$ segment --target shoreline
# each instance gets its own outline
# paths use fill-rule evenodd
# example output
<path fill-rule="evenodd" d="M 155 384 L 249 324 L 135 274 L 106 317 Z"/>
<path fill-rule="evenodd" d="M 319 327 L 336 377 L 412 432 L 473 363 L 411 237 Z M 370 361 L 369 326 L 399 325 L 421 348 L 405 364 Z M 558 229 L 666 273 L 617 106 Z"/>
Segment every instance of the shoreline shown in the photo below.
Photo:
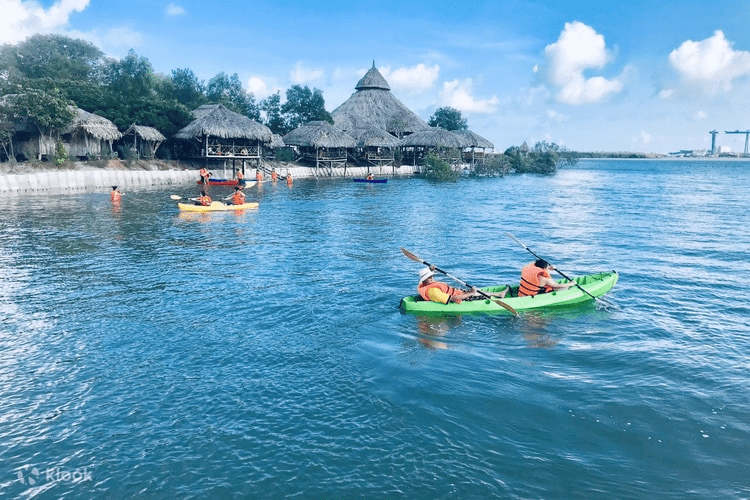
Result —
<path fill-rule="evenodd" d="M 150 186 L 185 185 L 195 184 L 199 177 L 198 173 L 200 166 L 191 163 L 163 160 L 144 160 L 128 163 L 118 160 L 111 160 L 97 164 L 90 162 L 75 162 L 59 168 L 55 167 L 45 168 L 48 164 L 35 164 L 28 163 L 16 164 L 11 173 L 7 164 L 0 166 L 0 193 L 28 193 L 57 191 L 80 192 L 110 190 L 113 185 L 122 188 Z M 266 164 L 265 168 L 275 168 L 281 176 L 292 175 L 293 179 L 336 177 L 364 177 L 368 174 L 368 167 L 354 167 L 327 169 L 317 169 L 290 163 Z M 371 167 L 369 171 L 378 177 L 412 176 L 419 170 L 411 166 L 399 167 Z M 231 168 L 228 172 L 223 169 L 210 169 L 216 178 L 231 178 Z M 246 173 L 248 181 L 254 180 L 254 175 Z M 254 167 L 246 169 L 252 171 Z"/>

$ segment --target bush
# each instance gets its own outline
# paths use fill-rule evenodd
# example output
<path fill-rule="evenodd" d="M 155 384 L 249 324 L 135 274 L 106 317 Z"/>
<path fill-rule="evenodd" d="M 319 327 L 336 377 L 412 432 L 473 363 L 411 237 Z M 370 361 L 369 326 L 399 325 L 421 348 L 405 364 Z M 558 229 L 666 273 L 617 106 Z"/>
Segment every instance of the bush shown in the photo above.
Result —
<path fill-rule="evenodd" d="M 460 176 L 460 171 L 454 170 L 449 163 L 439 158 L 438 156 L 431 152 L 425 157 L 425 175 L 428 179 L 443 181 L 457 181 Z"/>
<path fill-rule="evenodd" d="M 290 148 L 280 148 L 275 151 L 275 157 L 276 161 L 281 162 L 292 162 L 294 159 L 294 151 Z"/>
<path fill-rule="evenodd" d="M 56 166 L 61 166 L 65 164 L 68 160 L 68 156 L 65 147 L 59 139 L 55 144 L 55 149 L 54 162 Z"/>
<path fill-rule="evenodd" d="M 491 154 L 476 162 L 471 173 L 472 176 L 487 177 L 503 176 L 509 172 L 510 164 L 503 155 L 497 154 Z"/>

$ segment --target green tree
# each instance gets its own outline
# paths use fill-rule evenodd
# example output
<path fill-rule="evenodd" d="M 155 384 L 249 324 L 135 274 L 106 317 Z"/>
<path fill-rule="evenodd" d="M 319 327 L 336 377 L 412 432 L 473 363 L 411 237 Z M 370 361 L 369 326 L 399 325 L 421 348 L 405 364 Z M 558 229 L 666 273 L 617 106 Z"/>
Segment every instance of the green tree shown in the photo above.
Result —
<path fill-rule="evenodd" d="M 441 181 L 457 181 L 460 176 L 460 171 L 454 170 L 448 162 L 439 158 L 439 156 L 433 152 L 427 154 L 425 161 L 425 176 L 429 179 Z"/>
<path fill-rule="evenodd" d="M 269 127 L 275 134 L 283 135 L 293 129 L 291 129 L 282 112 L 280 91 L 275 93 L 260 102 L 260 109 L 265 112 L 266 116 L 265 125 Z"/>
<path fill-rule="evenodd" d="M 102 51 L 89 42 L 60 35 L 34 35 L 16 46 L 12 51 L 12 57 L 15 61 L 15 65 L 24 76 L 30 79 L 51 78 L 55 80 L 73 80 L 86 81 L 98 78 L 104 55 Z"/>
<path fill-rule="evenodd" d="M 428 125 L 441 128 L 449 131 L 460 130 L 464 130 L 468 129 L 467 119 L 463 118 L 460 111 L 450 107 L 442 107 L 437 109 L 428 122 Z"/>
<path fill-rule="evenodd" d="M 199 80 L 192 70 L 186 68 L 172 70 L 172 75 L 171 79 L 172 85 L 172 95 L 178 102 L 184 105 L 189 109 L 192 110 L 206 103 L 207 101 L 205 84 Z"/>
<path fill-rule="evenodd" d="M 244 90 L 237 74 L 235 73 L 230 77 L 226 73 L 221 72 L 208 81 L 206 94 L 209 102 L 219 103 L 231 110 L 244 115 L 253 120 L 260 121 L 260 111 L 256 103 L 253 95 Z"/>
<path fill-rule="evenodd" d="M 334 123 L 332 116 L 325 109 L 325 101 L 322 92 L 317 88 L 312 90 L 307 86 L 294 85 L 286 91 L 287 101 L 282 105 L 281 109 L 290 130 L 294 129 L 306 123 L 313 121 L 325 121 L 331 124 Z"/>

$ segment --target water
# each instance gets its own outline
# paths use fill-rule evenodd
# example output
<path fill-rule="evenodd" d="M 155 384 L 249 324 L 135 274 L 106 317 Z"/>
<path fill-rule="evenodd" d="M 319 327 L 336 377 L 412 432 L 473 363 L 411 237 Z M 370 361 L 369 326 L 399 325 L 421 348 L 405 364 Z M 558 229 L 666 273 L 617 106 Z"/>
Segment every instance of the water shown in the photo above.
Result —
<path fill-rule="evenodd" d="M 750 498 L 750 408 L 747 263 L 750 258 L 747 207 L 750 163 L 735 161 L 586 161 L 549 177 L 523 176 L 434 184 L 418 179 L 392 179 L 385 185 L 364 185 L 341 179 L 303 180 L 251 189 L 261 208 L 246 213 L 179 214 L 169 195 L 194 193 L 150 188 L 126 193 L 120 207 L 112 207 L 107 193 L 5 197 L 0 233 L 0 498 L 423 498 L 427 499 L 542 498 Z M 521 266 L 534 258 L 508 237 L 508 231 L 570 275 L 616 269 L 621 278 L 606 303 L 511 317 L 419 318 L 398 312 L 399 297 L 414 293 L 419 266 L 399 252 L 401 246 L 474 285 L 499 284 L 517 280 Z"/>

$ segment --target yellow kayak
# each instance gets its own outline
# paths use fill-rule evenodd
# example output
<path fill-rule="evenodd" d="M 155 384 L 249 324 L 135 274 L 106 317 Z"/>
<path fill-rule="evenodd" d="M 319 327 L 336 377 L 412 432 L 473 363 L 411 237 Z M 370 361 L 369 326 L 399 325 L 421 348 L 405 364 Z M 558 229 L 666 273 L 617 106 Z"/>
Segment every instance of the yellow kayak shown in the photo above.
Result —
<path fill-rule="evenodd" d="M 258 208 L 258 202 L 250 202 L 239 205 L 227 204 L 217 201 L 213 201 L 210 206 L 197 205 L 184 203 L 178 203 L 179 209 L 183 211 L 198 212 L 228 211 L 232 211 Z"/>

